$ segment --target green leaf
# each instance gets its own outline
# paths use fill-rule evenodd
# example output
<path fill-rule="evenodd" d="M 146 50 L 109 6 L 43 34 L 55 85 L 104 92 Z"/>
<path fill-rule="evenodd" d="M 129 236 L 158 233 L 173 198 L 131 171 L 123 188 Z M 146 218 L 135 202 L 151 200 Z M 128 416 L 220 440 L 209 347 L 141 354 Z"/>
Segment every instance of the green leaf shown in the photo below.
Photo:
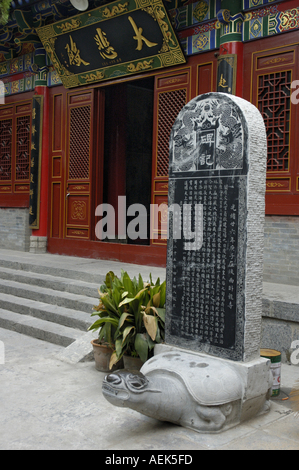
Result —
<path fill-rule="evenodd" d="M 99 342 L 101 342 L 106 335 L 105 334 L 105 330 L 107 330 L 103 327 L 104 328 L 101 328 L 98 338 Z"/>
<path fill-rule="evenodd" d="M 148 333 L 146 335 L 147 344 L 148 342 L 149 351 L 151 351 L 154 347 L 157 341 L 155 340 L 154 342 L 150 337 Z"/>
<path fill-rule="evenodd" d="M 118 315 L 118 311 L 117 309 L 112 303 L 108 297 L 109 296 L 105 296 L 101 298 L 101 300 L 107 310 L 109 310 Z"/>
<path fill-rule="evenodd" d="M 155 342 L 158 344 L 164 341 L 164 329 L 160 329 L 158 323 L 158 318 L 157 320 L 157 333 L 156 337 Z"/>
<path fill-rule="evenodd" d="M 164 308 L 166 301 L 166 281 L 165 281 L 161 284 L 160 293 L 160 306 L 158 306 Z"/>
<path fill-rule="evenodd" d="M 104 284 L 102 284 L 98 290 L 98 292 L 101 298 L 102 294 L 108 293 L 107 292 L 107 286 Z"/>
<path fill-rule="evenodd" d="M 143 289 L 144 287 L 144 282 L 142 278 L 141 274 L 139 274 L 138 283 L 138 287 L 139 291 Z"/>
<path fill-rule="evenodd" d="M 103 326 L 102 331 L 103 329 L 103 335 L 102 337 L 108 342 L 111 346 L 113 342 L 112 335 L 112 329 L 113 331 L 112 324 L 108 322 Z"/>
<path fill-rule="evenodd" d="M 112 288 L 113 283 L 115 276 L 115 274 L 111 271 L 110 271 L 106 274 L 105 283 L 108 288 Z"/>
<path fill-rule="evenodd" d="M 114 279 L 114 284 L 115 288 L 117 288 L 120 292 L 123 288 L 123 285 L 121 280 L 116 277 Z"/>
<path fill-rule="evenodd" d="M 123 345 L 126 339 L 126 338 L 133 329 L 134 331 L 135 327 L 133 326 L 129 326 L 125 328 L 123 333 L 123 337 L 122 344 Z"/>
<path fill-rule="evenodd" d="M 160 292 L 156 293 L 154 296 L 153 294 L 153 299 L 152 299 L 154 307 L 159 307 L 160 305 Z"/>
<path fill-rule="evenodd" d="M 124 305 L 128 304 L 135 300 L 134 298 L 126 298 L 121 302 L 119 303 L 118 307 L 120 307 Z"/>
<path fill-rule="evenodd" d="M 106 323 L 110 323 L 117 328 L 118 326 L 118 320 L 113 318 L 107 317 L 103 317 L 105 318 L 101 318 L 98 320 L 92 325 L 87 329 L 90 330 L 88 331 L 97 329 L 101 326 Z"/>
<path fill-rule="evenodd" d="M 141 298 L 143 293 L 147 291 L 149 289 L 146 287 L 142 289 L 135 295 L 134 299 L 135 297 L 135 299 L 139 299 Z"/>
<path fill-rule="evenodd" d="M 118 329 L 120 329 L 123 325 L 126 320 L 129 322 L 133 322 L 133 316 L 129 313 L 125 312 L 121 315 L 118 325 Z M 132 317 L 132 319 L 128 319 L 128 317 Z"/>
<path fill-rule="evenodd" d="M 131 296 L 135 296 L 134 287 L 133 283 L 129 276 L 127 272 L 125 272 L 123 276 L 123 284 L 125 289 Z"/>
<path fill-rule="evenodd" d="M 118 358 L 118 360 L 121 356 L 123 352 L 122 343 L 122 339 L 120 338 L 115 341 L 115 346 L 116 354 Z"/>
<path fill-rule="evenodd" d="M 146 339 L 144 335 L 139 333 L 136 335 L 135 344 L 135 348 L 142 362 L 146 362 L 146 361 L 148 357 L 148 344 Z"/>
<path fill-rule="evenodd" d="M 121 299 L 121 293 L 118 287 L 114 286 L 112 292 L 112 301 L 115 306 L 119 306 L 118 305 Z"/>
<path fill-rule="evenodd" d="M 165 312 L 166 312 L 165 308 L 156 308 L 156 312 L 161 320 L 165 323 Z"/>
<path fill-rule="evenodd" d="M 143 302 L 143 295 L 142 295 L 147 289 L 148 288 L 144 288 L 136 294 L 134 298 L 128 297 L 125 298 L 118 306 L 119 308 L 124 305 L 131 304 L 132 309 L 134 313 L 134 314 L 138 314 L 138 312 Z M 135 303 L 133 302 L 136 301 Z"/>

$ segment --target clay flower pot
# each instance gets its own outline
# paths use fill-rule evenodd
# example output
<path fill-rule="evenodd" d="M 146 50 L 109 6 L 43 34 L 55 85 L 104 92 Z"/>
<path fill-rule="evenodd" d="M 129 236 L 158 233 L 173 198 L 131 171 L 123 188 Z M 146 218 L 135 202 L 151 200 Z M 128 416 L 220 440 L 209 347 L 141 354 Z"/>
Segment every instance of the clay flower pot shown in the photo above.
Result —
<path fill-rule="evenodd" d="M 107 344 L 103 343 L 99 344 L 98 340 L 96 339 L 91 341 L 93 348 L 95 362 L 95 366 L 98 371 L 105 372 L 111 372 L 118 369 L 122 369 L 124 367 L 123 365 L 123 361 L 121 360 L 110 369 L 109 368 L 109 364 L 111 356 L 113 352 L 113 350 Z"/>

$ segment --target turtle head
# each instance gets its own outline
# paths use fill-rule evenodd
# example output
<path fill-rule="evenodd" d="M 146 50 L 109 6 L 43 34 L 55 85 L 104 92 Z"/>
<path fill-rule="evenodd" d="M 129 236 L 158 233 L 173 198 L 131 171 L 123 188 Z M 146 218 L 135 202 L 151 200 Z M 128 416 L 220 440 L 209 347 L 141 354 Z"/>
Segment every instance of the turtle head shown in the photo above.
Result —
<path fill-rule="evenodd" d="M 150 385 L 149 381 L 142 373 L 134 371 L 134 372 L 127 370 L 120 370 L 109 374 L 104 379 L 102 389 L 103 395 L 108 401 L 114 405 L 122 407 L 123 406 L 130 406 L 129 403 L 138 403 L 140 395 L 147 391 L 150 391 Z"/>

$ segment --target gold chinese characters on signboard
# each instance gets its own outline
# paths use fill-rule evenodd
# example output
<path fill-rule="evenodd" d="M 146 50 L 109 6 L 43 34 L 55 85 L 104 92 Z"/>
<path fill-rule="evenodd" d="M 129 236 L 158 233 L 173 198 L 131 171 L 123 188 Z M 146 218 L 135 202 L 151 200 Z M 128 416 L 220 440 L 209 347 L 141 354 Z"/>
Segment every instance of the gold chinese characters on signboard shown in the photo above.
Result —
<path fill-rule="evenodd" d="M 93 82 L 106 80 L 145 71 L 181 64 L 186 61 L 169 19 L 162 0 L 142 0 L 142 8 L 138 0 L 129 0 L 123 3 L 116 2 L 81 14 L 67 21 L 63 20 L 57 23 L 43 27 L 37 30 L 41 40 L 51 60 L 65 87 L 71 87 L 78 86 Z"/>

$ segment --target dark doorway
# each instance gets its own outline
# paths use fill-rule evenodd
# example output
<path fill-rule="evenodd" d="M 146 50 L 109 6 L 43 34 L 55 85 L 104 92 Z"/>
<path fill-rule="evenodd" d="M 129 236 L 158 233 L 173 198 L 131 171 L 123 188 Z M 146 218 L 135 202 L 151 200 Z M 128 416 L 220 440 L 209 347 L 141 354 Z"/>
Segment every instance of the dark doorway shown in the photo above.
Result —
<path fill-rule="evenodd" d="M 150 213 L 151 191 L 153 106 L 154 78 L 148 78 L 112 86 L 105 88 L 105 135 L 103 193 L 103 202 L 114 206 L 116 223 L 115 228 L 116 236 L 115 240 L 110 239 L 106 241 L 118 241 L 133 244 L 149 244 L 150 236 Z M 118 223 L 119 217 L 126 226 L 138 217 L 143 230 L 136 224 L 136 232 L 141 231 L 146 234 L 146 238 L 139 238 L 133 239 L 129 237 L 119 240 Z M 141 220 L 138 212 L 130 216 L 126 216 L 128 208 L 135 204 L 140 204 L 146 208 L 146 218 Z M 126 211 L 122 208 L 118 209 L 118 196 L 126 196 Z M 118 210 L 123 211 L 120 215 Z"/>

